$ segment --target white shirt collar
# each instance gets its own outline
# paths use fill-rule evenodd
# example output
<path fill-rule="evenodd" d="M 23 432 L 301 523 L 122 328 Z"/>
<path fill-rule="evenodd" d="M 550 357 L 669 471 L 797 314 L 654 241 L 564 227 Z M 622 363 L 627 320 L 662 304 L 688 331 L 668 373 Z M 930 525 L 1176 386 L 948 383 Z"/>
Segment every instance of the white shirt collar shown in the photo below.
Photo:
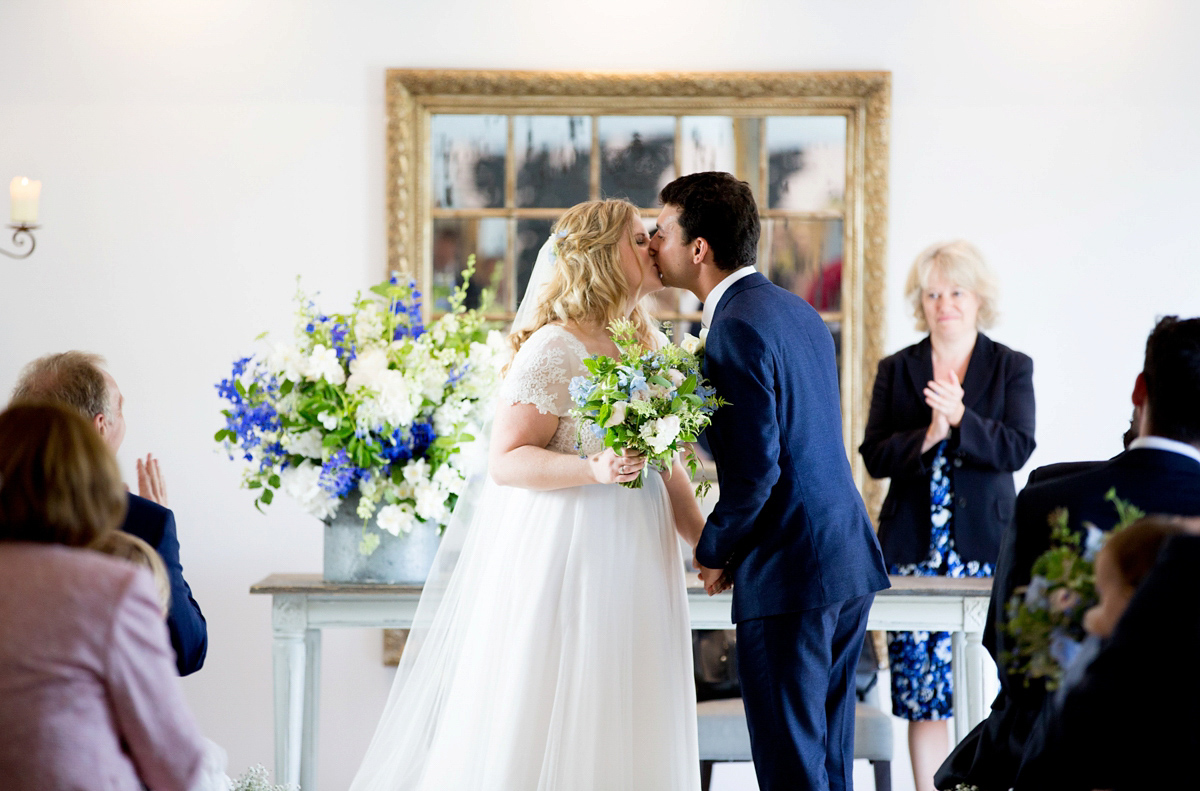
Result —
<path fill-rule="evenodd" d="M 707 329 L 711 325 L 715 311 L 721 299 L 729 288 L 737 281 L 756 272 L 756 268 L 752 265 L 739 268 L 728 275 L 712 290 L 704 301 L 702 316 L 702 326 Z"/>
<path fill-rule="evenodd" d="M 1190 444 L 1158 436 L 1147 436 L 1134 439 L 1129 446 L 1130 450 L 1142 448 L 1168 451 L 1187 456 L 1200 463 L 1200 450 Z"/>

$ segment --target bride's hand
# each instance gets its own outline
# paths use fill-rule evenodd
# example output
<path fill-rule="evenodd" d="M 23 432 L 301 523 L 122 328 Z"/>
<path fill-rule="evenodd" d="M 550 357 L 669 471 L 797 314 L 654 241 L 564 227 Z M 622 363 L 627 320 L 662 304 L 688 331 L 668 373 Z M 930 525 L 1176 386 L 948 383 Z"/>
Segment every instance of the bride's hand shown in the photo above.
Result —
<path fill-rule="evenodd" d="M 645 457 L 627 449 L 624 455 L 618 456 L 610 447 L 592 456 L 588 459 L 589 471 L 596 483 L 621 483 L 635 480 L 641 472 L 646 462 Z"/>

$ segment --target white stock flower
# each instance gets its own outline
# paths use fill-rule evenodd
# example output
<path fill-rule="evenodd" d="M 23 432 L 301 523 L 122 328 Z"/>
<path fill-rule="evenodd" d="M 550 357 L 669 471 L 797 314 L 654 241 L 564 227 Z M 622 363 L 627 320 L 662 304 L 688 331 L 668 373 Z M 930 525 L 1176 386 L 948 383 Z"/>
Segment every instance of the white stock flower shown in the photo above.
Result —
<path fill-rule="evenodd" d="M 415 488 L 416 514 L 425 520 L 444 524 L 449 514 L 445 502 L 447 494 L 442 488 L 431 482 L 417 483 Z"/>
<path fill-rule="evenodd" d="M 353 394 L 361 387 L 365 387 L 375 390 L 379 390 L 378 383 L 382 374 L 388 370 L 388 358 L 386 349 L 376 347 L 364 351 L 350 362 L 350 375 L 346 381 L 346 391 Z"/>
<path fill-rule="evenodd" d="M 681 426 L 680 418 L 675 415 L 667 415 L 643 426 L 640 433 L 657 456 L 664 453 L 679 435 Z"/>
<path fill-rule="evenodd" d="M 296 434 L 286 431 L 281 438 L 281 444 L 289 453 L 301 455 L 309 458 L 320 459 L 323 454 L 322 437 L 318 431 L 312 429 Z"/>
<path fill-rule="evenodd" d="M 403 472 L 403 476 L 406 482 L 414 486 L 418 486 L 423 483 L 429 481 L 429 465 L 426 459 L 420 459 L 405 465 Z"/>
<path fill-rule="evenodd" d="M 335 349 L 327 348 L 322 344 L 316 344 L 313 349 L 308 359 L 305 374 L 310 381 L 318 381 L 322 378 L 334 385 L 342 385 L 345 380 L 345 375 Z"/>
<path fill-rule="evenodd" d="M 321 468 L 306 460 L 297 466 L 287 468 L 280 473 L 282 490 L 294 499 L 306 510 L 319 519 L 326 520 L 331 519 L 336 513 L 340 502 L 339 498 L 331 494 L 319 485 Z"/>
<path fill-rule="evenodd" d="M 395 427 L 406 427 L 411 425 L 417 416 L 423 402 L 423 398 L 410 379 L 401 371 L 389 369 L 381 372 L 376 379 L 375 386 L 376 395 L 363 400 L 358 406 L 355 416 L 356 424 L 377 427 L 385 424 Z"/>
<path fill-rule="evenodd" d="M 434 474 L 432 478 L 432 483 L 441 489 L 451 494 L 461 494 L 465 488 L 466 482 L 460 471 L 450 464 L 443 464 Z"/>
<path fill-rule="evenodd" d="M 295 346 L 291 344 L 273 343 L 268 358 L 268 365 L 271 370 L 278 372 L 283 379 L 295 382 L 302 381 L 307 365 L 307 357 Z"/>
<path fill-rule="evenodd" d="M 357 345 L 360 349 L 370 343 L 377 343 L 381 341 L 384 330 L 384 325 L 381 305 L 375 302 L 370 302 L 358 311 L 354 319 L 354 334 Z"/>
<path fill-rule="evenodd" d="M 612 404 L 612 410 L 609 417 L 603 424 L 602 428 L 610 428 L 622 424 L 625 420 L 628 408 L 628 403 L 624 401 L 619 401 Z"/>
<path fill-rule="evenodd" d="M 380 529 L 398 537 L 402 534 L 410 533 L 416 524 L 416 519 L 412 506 L 406 503 L 385 506 L 380 509 L 376 518 L 376 523 Z"/>
<path fill-rule="evenodd" d="M 473 407 L 470 401 L 463 399 L 448 400 L 433 412 L 433 424 L 435 433 L 440 436 L 447 436 L 452 434 L 457 426 L 465 422 Z"/>

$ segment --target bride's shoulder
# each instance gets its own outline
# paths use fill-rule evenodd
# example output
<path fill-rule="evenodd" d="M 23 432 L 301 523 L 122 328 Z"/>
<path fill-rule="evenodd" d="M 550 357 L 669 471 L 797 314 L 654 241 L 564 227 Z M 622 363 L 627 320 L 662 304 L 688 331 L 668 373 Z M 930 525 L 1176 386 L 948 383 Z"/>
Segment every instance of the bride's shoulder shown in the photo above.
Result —
<path fill-rule="evenodd" d="M 575 353 L 583 346 L 582 342 L 572 333 L 560 324 L 546 324 L 532 333 L 522 345 L 518 355 L 529 349 L 531 353 L 536 350 L 557 349 L 565 350 Z"/>

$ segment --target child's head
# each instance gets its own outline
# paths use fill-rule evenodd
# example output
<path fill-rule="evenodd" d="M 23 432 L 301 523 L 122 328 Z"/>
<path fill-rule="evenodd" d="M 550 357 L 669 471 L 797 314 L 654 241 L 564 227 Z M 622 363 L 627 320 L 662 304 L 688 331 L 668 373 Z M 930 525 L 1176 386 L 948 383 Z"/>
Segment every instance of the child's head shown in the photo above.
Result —
<path fill-rule="evenodd" d="M 1165 541 L 1170 537 L 1187 531 L 1187 526 L 1179 521 L 1165 517 L 1147 517 L 1139 520 L 1128 527 L 1111 535 L 1097 554 L 1095 562 L 1095 583 L 1099 602 L 1085 613 L 1083 624 L 1087 633 L 1101 637 L 1110 637 L 1129 603 L 1136 589 L 1154 565 Z"/>
<path fill-rule="evenodd" d="M 92 543 L 89 548 L 107 555 L 124 559 L 149 570 L 153 577 L 164 617 L 168 614 L 170 603 L 170 583 L 164 561 L 155 549 L 143 539 L 120 530 L 111 530 Z"/>

